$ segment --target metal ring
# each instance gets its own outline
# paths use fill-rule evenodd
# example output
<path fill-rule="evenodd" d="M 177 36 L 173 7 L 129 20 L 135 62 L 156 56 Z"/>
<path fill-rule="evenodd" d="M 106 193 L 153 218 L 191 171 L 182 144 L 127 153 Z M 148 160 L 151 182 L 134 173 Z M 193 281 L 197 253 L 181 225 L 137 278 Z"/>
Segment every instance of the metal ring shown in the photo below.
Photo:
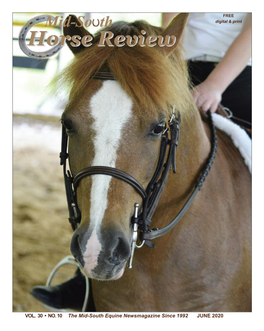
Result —
<path fill-rule="evenodd" d="M 140 244 L 140 245 L 135 244 L 137 245 L 135 245 L 136 247 L 136 248 L 140 249 L 138 248 L 142 248 L 145 243 L 145 240 L 143 240 Z"/>
<path fill-rule="evenodd" d="M 227 118 L 229 119 L 233 117 L 233 113 L 232 112 L 229 108 L 225 107 L 223 107 L 224 110 L 227 114 Z"/>

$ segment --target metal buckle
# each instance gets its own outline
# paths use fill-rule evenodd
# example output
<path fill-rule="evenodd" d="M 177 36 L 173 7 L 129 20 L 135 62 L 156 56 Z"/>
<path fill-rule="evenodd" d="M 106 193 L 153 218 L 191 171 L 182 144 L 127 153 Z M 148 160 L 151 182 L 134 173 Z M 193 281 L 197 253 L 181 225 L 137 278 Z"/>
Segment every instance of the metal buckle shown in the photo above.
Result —
<path fill-rule="evenodd" d="M 172 111 L 172 113 L 168 122 L 169 127 L 167 127 L 167 125 L 162 133 L 162 135 L 163 135 L 169 131 L 169 128 L 172 124 L 173 122 L 176 118 L 176 108 L 174 104 Z"/>
<path fill-rule="evenodd" d="M 169 125 L 171 125 L 173 121 L 176 117 L 176 108 L 174 104 L 173 107 L 172 114 L 169 121 Z"/>
<path fill-rule="evenodd" d="M 138 225 L 137 220 L 138 216 L 139 204 L 137 203 L 135 203 L 134 208 L 134 217 L 135 221 L 133 225 L 132 246 L 131 244 L 131 256 L 130 256 L 128 268 L 131 269 L 132 269 L 132 263 L 134 255 L 135 248 L 141 248 L 145 244 L 145 240 L 144 240 L 139 244 L 141 245 L 137 245 L 138 233 Z"/>

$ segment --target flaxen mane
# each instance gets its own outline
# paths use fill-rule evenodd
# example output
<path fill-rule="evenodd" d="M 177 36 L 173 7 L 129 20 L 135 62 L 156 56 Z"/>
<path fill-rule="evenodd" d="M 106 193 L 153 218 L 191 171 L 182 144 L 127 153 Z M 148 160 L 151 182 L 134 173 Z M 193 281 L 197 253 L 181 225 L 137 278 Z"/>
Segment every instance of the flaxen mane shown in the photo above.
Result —
<path fill-rule="evenodd" d="M 146 46 L 142 47 L 138 45 L 131 47 L 126 45 L 121 47 L 113 46 L 98 47 L 98 43 L 100 36 L 100 30 L 94 38 L 92 46 L 76 55 L 72 63 L 60 74 L 59 79 L 65 88 L 65 83 L 69 85 L 71 89 L 71 99 L 78 97 L 90 82 L 90 77 L 97 71 L 103 68 L 110 70 L 115 78 L 132 98 L 134 102 L 143 110 L 147 112 L 160 109 L 168 109 L 168 103 L 175 104 L 177 108 L 183 111 L 187 111 L 193 107 L 192 99 L 189 90 L 188 77 L 186 64 L 182 56 L 182 51 L 179 45 L 170 57 L 164 55 L 161 47 L 157 46 L 153 47 Z M 110 27 L 103 29 L 114 33 L 114 36 L 121 35 L 140 36 L 142 30 L 146 31 L 145 38 L 149 35 L 157 35 L 161 34 L 162 28 L 154 27 L 142 21 L 136 21 L 132 23 L 120 22 L 115 23 Z"/>

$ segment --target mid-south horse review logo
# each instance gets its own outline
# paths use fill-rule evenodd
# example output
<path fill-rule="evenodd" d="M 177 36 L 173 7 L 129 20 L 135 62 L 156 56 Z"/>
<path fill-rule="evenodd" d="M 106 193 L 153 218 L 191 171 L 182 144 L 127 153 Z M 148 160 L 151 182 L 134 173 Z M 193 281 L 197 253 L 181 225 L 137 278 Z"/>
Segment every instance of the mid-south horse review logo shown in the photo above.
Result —
<path fill-rule="evenodd" d="M 49 15 L 41 15 L 33 18 L 26 23 L 22 28 L 19 35 L 19 45 L 22 51 L 28 56 L 34 58 L 42 58 L 40 59 L 48 58 L 56 54 L 64 45 L 66 41 L 70 42 L 72 47 L 78 47 L 81 45 L 88 48 L 88 47 L 92 46 L 94 37 L 90 34 L 82 36 L 76 34 L 72 36 L 68 35 L 51 35 L 46 38 L 48 31 L 30 31 L 32 27 L 42 22 L 46 22 L 46 26 L 51 26 L 56 27 L 57 23 L 59 27 L 68 27 L 75 24 L 76 29 L 85 26 L 87 27 L 91 25 L 101 27 L 112 26 L 112 20 L 107 17 L 100 20 L 88 20 L 84 21 L 82 20 L 83 16 L 79 16 L 76 22 L 71 20 L 72 16 L 68 16 L 65 20 Z M 164 36 L 160 35 L 156 36 L 150 35 L 146 37 L 146 31 L 140 30 L 141 34 L 137 36 L 123 35 L 114 36 L 114 32 L 103 30 L 100 33 L 100 39 L 97 45 L 99 47 L 106 47 L 104 46 L 113 47 L 122 47 L 126 45 L 129 47 L 133 47 L 137 45 L 144 48 L 145 46 L 152 47 L 156 46 L 163 47 L 171 47 L 175 45 L 176 41 L 176 37 L 173 35 L 169 36 L 169 35 Z M 37 52 L 31 50 L 26 46 L 47 46 L 54 46 L 47 51 Z M 30 39 L 28 44 L 26 44 L 26 37 L 29 31 L 31 33 Z"/>

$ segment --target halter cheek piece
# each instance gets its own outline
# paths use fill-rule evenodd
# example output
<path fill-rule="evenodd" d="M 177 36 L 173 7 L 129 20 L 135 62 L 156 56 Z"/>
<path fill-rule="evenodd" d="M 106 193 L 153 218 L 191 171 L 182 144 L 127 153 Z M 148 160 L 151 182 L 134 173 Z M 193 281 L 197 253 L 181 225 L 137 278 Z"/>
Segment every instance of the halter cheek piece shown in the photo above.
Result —
<path fill-rule="evenodd" d="M 169 224 L 161 229 L 154 228 L 149 230 L 152 217 L 156 209 L 166 183 L 170 168 L 176 174 L 176 153 L 179 141 L 181 117 L 180 112 L 176 115 L 174 106 L 173 111 L 166 127 L 162 133 L 159 157 L 156 169 L 151 180 L 146 189 L 133 177 L 125 172 L 115 168 L 104 166 L 96 166 L 84 168 L 73 177 L 67 168 L 66 163 L 68 156 L 67 150 L 68 138 L 65 127 L 62 124 L 62 137 L 60 159 L 60 164 L 63 165 L 63 170 L 66 194 L 69 213 L 69 220 L 74 231 L 78 226 L 81 219 L 81 214 L 77 205 L 76 192 L 78 186 L 83 178 L 94 175 L 107 175 L 122 180 L 133 187 L 141 197 L 143 202 L 141 212 L 139 215 L 139 204 L 135 202 L 134 211 L 134 215 L 132 219 L 133 230 L 131 256 L 128 268 L 132 268 L 132 261 L 135 248 L 141 248 L 144 244 L 150 247 L 154 247 L 156 245 L 151 241 L 169 232 L 182 218 L 190 206 L 196 195 L 201 188 L 210 170 L 216 155 L 217 149 L 217 137 L 210 110 L 207 114 L 212 134 L 211 137 L 211 151 L 207 163 L 198 180 L 191 194 L 179 213 Z M 114 79 L 110 72 L 106 73 L 100 72 L 95 75 L 92 78 L 101 80 Z M 140 232 L 141 245 L 137 245 L 138 233 L 138 228 Z"/>

